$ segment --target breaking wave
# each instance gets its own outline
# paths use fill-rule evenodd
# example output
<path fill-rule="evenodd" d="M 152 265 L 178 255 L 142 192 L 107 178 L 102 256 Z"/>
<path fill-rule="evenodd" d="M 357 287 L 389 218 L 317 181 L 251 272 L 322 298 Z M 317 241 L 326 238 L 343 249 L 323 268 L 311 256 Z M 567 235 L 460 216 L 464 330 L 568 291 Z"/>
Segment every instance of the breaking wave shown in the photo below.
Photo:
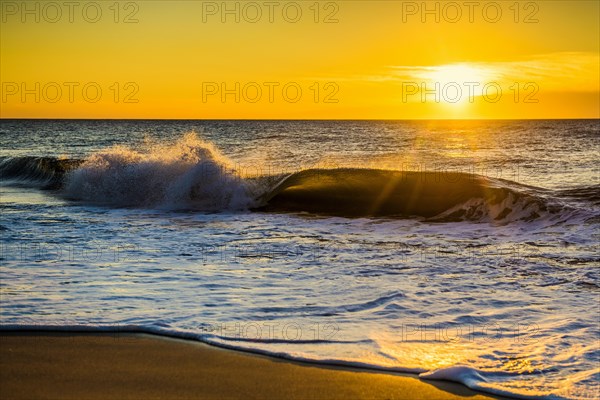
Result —
<path fill-rule="evenodd" d="M 70 199 L 89 203 L 123 207 L 186 209 L 205 211 L 250 210 L 266 212 L 303 212 L 321 215 L 349 217 L 378 217 L 417 218 L 437 222 L 460 221 L 490 221 L 497 222 L 530 221 L 545 217 L 559 216 L 574 208 L 566 205 L 570 200 L 597 205 L 600 197 L 600 186 L 554 191 L 522 185 L 506 180 L 487 178 L 479 175 L 453 172 L 420 172 L 351 168 L 325 169 L 311 169 L 276 177 L 247 178 L 238 173 L 231 162 L 211 144 L 190 133 L 171 144 L 148 143 L 136 149 L 123 146 L 114 146 L 92 154 L 84 160 L 73 160 L 48 157 L 0 157 L 0 173 L 4 182 L 59 190 L 62 195 Z"/>
<path fill-rule="evenodd" d="M 236 174 L 229 161 L 211 144 L 198 139 L 195 134 L 188 134 L 174 144 L 170 145 L 153 144 L 137 150 L 122 146 L 117 146 L 92 154 L 79 167 L 67 174 L 64 189 L 66 195 L 74 199 L 121 206 L 155 207 L 172 209 L 191 208 L 206 211 L 213 211 L 246 209 L 253 205 L 249 184 Z"/>

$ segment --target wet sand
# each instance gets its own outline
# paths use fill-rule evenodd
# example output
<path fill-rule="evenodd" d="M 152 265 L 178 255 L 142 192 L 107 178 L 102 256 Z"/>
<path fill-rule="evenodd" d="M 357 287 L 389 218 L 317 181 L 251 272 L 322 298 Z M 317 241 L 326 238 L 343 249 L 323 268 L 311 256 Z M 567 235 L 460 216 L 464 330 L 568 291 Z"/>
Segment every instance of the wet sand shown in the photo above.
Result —
<path fill-rule="evenodd" d="M 144 334 L 12 332 L 0 332 L 0 398 L 5 399 L 287 399 L 479 399 L 495 398 L 471 390 L 457 383 L 434 381 L 423 381 L 412 375 L 384 373 L 358 369 L 331 367 L 289 361 L 237 351 L 223 349 L 196 342 Z"/>

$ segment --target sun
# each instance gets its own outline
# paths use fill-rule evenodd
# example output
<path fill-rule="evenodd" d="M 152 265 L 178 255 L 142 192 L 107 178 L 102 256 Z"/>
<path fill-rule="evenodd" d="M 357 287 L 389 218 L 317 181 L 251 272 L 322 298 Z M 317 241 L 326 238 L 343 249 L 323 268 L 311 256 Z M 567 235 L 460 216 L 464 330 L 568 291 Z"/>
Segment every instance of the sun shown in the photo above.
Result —
<path fill-rule="evenodd" d="M 451 64 L 445 65 L 431 67 L 430 71 L 425 73 L 424 77 L 443 84 L 452 82 L 462 84 L 469 82 L 475 82 L 482 83 L 481 81 L 487 78 L 487 71 L 483 70 L 482 68 L 465 64 Z"/>
<path fill-rule="evenodd" d="M 487 84 L 493 81 L 493 76 L 492 71 L 478 66 L 461 63 L 427 67 L 419 73 L 419 78 L 424 80 L 425 87 L 429 90 L 435 91 L 437 95 L 436 101 L 452 105 L 464 105 L 470 102 L 473 102 L 473 98 L 481 95 L 482 88 Z"/>

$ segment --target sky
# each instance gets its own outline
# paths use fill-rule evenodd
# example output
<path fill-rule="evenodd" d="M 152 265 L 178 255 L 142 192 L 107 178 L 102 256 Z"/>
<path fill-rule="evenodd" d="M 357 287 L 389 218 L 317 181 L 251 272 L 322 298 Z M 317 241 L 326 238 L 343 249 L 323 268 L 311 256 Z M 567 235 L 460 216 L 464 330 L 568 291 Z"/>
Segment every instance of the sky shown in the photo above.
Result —
<path fill-rule="evenodd" d="M 196 119 L 434 119 L 463 118 L 600 118 L 600 2 L 596 1 L 417 1 L 259 1 L 255 2 L 153 1 L 99 1 L 93 2 L 1 1 L 0 64 L 1 81 L 0 118 L 139 118 Z"/>

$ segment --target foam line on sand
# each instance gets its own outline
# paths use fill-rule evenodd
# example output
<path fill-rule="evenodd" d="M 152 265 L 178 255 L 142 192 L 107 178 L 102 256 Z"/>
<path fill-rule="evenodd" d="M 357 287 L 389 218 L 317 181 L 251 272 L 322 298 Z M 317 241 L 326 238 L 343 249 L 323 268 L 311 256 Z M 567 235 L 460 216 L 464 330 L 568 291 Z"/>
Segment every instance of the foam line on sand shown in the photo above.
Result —
<path fill-rule="evenodd" d="M 413 375 L 384 373 L 357 369 L 321 366 L 289 361 L 237 351 L 227 350 L 196 342 L 145 334 L 13 332 L 1 332 L 0 337 L 0 397 L 4 399 L 36 399 L 49 398 L 72 399 L 182 399 L 186 398 L 237 399 L 447 399 L 469 398 L 473 400 L 495 398 L 474 391 L 455 383 L 435 381 L 422 381 Z"/>

